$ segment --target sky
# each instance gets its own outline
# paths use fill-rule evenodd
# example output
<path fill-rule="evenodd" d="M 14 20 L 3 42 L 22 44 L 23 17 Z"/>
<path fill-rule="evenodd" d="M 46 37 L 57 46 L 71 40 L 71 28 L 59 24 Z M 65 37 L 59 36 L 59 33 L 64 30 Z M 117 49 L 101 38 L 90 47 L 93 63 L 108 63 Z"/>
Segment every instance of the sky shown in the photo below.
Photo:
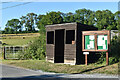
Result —
<path fill-rule="evenodd" d="M 57 11 L 55 12 L 60 11 L 66 13 L 70 12 L 74 13 L 75 11 L 76 10 L 85 8 L 88 9 L 95 11 L 100 10 L 105 10 L 107 9 L 113 12 L 114 14 L 117 10 L 118 12 L 118 2 L 32 2 L 28 3 L 24 2 L 7 2 L 9 3 L 5 2 L 7 3 L 2 3 L 2 11 L 0 8 L 0 10 L 2 14 L 2 21 L 0 26 L 2 31 L 5 27 L 5 23 L 6 25 L 7 21 L 15 18 L 18 19 L 22 16 L 24 16 L 28 13 L 32 13 L 31 12 L 38 14 L 36 15 L 42 14 L 46 14 L 46 12 Z M 20 6 L 15 6 L 18 5 Z"/>

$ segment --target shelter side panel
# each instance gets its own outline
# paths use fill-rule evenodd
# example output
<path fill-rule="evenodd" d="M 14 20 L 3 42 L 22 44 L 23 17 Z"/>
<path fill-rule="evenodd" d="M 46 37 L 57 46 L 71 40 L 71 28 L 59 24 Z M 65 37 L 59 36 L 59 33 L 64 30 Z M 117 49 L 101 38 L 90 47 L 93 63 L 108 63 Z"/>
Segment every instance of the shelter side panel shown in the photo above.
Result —
<path fill-rule="evenodd" d="M 66 44 L 65 47 L 64 59 L 64 63 L 69 64 L 74 64 L 72 65 L 76 64 L 76 45 L 74 44 L 75 45 L 71 44 Z"/>
<path fill-rule="evenodd" d="M 50 44 L 46 45 L 46 60 L 54 63 L 54 45 L 48 45 Z"/>

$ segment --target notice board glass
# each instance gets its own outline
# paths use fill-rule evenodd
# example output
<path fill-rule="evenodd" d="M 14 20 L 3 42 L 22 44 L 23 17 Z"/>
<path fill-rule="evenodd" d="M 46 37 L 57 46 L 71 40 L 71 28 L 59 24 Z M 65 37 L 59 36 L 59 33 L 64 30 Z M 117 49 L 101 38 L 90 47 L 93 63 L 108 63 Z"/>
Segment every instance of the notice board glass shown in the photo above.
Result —
<path fill-rule="evenodd" d="M 94 35 L 86 35 L 85 38 L 85 49 L 95 49 L 95 39 Z"/>
<path fill-rule="evenodd" d="M 97 49 L 100 50 L 107 50 L 107 35 L 97 35 Z"/>

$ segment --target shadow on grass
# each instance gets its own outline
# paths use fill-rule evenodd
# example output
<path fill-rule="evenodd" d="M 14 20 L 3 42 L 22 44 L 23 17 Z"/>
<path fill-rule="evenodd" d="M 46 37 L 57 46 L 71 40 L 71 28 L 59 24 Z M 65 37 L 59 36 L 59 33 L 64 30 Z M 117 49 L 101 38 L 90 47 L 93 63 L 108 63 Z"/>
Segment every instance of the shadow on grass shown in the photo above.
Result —
<path fill-rule="evenodd" d="M 101 66 L 96 68 L 90 69 L 89 69 L 82 71 L 78 73 L 71 73 L 74 74 L 81 74 L 87 72 L 98 69 L 105 67 L 107 66 Z"/>

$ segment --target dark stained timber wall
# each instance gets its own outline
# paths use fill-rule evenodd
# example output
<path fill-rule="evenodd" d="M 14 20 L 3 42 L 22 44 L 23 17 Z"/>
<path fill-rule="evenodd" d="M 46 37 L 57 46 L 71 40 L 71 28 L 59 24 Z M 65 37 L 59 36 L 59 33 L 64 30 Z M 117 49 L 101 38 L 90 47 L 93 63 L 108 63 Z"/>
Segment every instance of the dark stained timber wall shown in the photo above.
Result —
<path fill-rule="evenodd" d="M 72 64 L 76 65 L 74 64 L 83 64 L 85 63 L 84 58 L 85 56 L 83 55 L 82 48 L 82 31 L 96 30 L 98 29 L 92 26 L 85 25 L 78 23 L 66 23 L 62 24 L 48 25 L 46 27 L 47 36 L 46 34 L 47 38 L 45 38 L 50 40 L 47 40 L 46 49 L 46 55 L 47 55 L 46 57 L 47 61 L 48 61 L 55 63 L 59 63 Z M 94 53 L 92 56 L 95 55 Z"/>

